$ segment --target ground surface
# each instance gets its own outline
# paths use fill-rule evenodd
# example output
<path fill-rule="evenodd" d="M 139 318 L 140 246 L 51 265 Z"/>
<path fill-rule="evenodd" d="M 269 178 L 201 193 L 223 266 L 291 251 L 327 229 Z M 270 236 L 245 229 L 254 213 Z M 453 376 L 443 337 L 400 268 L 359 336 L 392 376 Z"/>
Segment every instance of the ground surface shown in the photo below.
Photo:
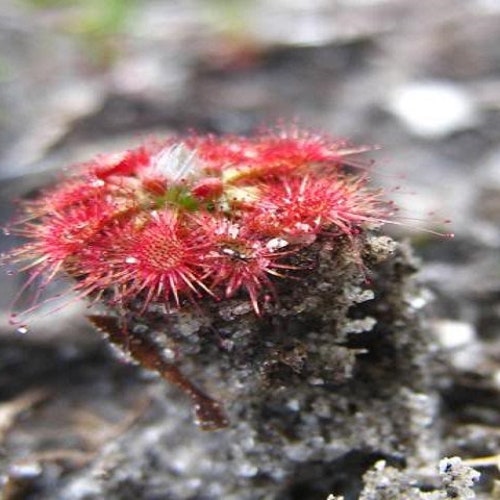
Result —
<path fill-rule="evenodd" d="M 245 2 L 191 1 L 106 2 L 106 9 L 97 2 L 4 1 L 0 18 L 0 135 L 1 217 L 7 221 L 13 209 L 12 199 L 50 182 L 60 167 L 97 153 L 134 145 L 142 137 L 196 128 L 202 131 L 246 133 L 263 124 L 298 119 L 302 124 L 362 143 L 383 146 L 374 156 L 379 164 L 376 182 L 391 190 L 409 223 L 388 230 L 398 238 L 410 238 L 423 263 L 418 279 L 428 287 L 429 332 L 445 354 L 446 376 L 436 382 L 440 407 L 440 457 L 458 455 L 465 460 L 497 455 L 500 449 L 500 2 L 493 0 L 425 0 L 421 1 L 359 0 L 299 2 L 290 0 Z M 59 479 L 84 468 L 123 433 L 144 431 L 161 415 L 163 392 L 146 374 L 115 359 L 99 336 L 84 323 L 85 310 L 76 304 L 31 324 L 27 334 L 8 325 L 6 311 L 1 318 L 0 383 L 0 432 L 3 473 L 12 478 L 5 498 L 26 498 L 33 481 L 48 498 L 55 498 Z M 485 460 L 479 468 L 483 474 L 480 492 L 491 491 L 498 474 L 494 460 Z M 17 277 L 3 275 L 1 305 L 5 312 L 19 284 Z M 455 239 L 432 235 L 417 227 L 455 232 Z M 4 238 L 1 250 L 13 245 L 12 238 Z M 441 221 L 451 218 L 450 227 Z"/>

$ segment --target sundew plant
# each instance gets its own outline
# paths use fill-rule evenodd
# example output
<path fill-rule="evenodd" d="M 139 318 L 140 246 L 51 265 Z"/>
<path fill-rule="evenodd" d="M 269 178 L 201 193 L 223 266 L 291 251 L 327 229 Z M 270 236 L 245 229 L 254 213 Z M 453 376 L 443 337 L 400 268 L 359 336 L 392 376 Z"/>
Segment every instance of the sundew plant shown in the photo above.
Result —
<path fill-rule="evenodd" d="M 190 135 L 150 141 L 122 153 L 101 155 L 86 163 L 74 166 L 60 182 L 21 204 L 21 213 L 8 230 L 24 238 L 26 242 L 4 257 L 28 275 L 20 294 L 35 286 L 33 305 L 13 319 L 25 331 L 24 320 L 40 308 L 42 293 L 57 276 L 71 277 L 74 295 L 101 309 L 87 318 L 109 341 L 146 369 L 151 369 L 180 389 L 192 400 L 196 423 L 204 430 L 217 430 L 230 424 L 222 404 L 208 395 L 182 373 L 178 365 L 186 352 L 177 327 L 185 314 L 198 317 L 208 333 L 197 337 L 203 342 L 213 340 L 217 361 L 231 364 L 218 329 L 235 331 L 229 318 L 225 323 L 224 308 L 241 304 L 247 319 L 247 330 L 259 335 L 281 315 L 298 314 L 292 309 L 279 311 L 285 295 L 297 297 L 296 291 L 306 277 L 325 274 L 342 288 L 347 270 L 339 268 L 337 280 L 331 259 L 328 269 L 315 268 L 314 262 L 323 248 L 357 270 L 356 275 L 362 277 L 366 270 L 362 250 L 368 234 L 386 222 L 394 222 L 395 205 L 369 183 L 371 163 L 361 155 L 371 149 L 294 127 L 270 129 L 250 137 L 238 136 Z M 297 371 L 304 359 L 298 351 L 285 359 L 278 351 L 259 368 L 265 374 L 277 363 L 289 363 Z M 175 358 L 166 357 L 165 342 L 170 343 Z"/>
<path fill-rule="evenodd" d="M 292 279 L 299 267 L 292 258 L 320 237 L 335 241 L 354 241 L 368 228 L 379 226 L 391 219 L 395 206 L 369 185 L 369 163 L 358 157 L 370 148 L 356 147 L 327 136 L 292 127 L 269 130 L 251 137 L 235 136 L 191 135 L 151 141 L 123 153 L 102 155 L 82 165 L 75 166 L 70 175 L 56 185 L 43 191 L 37 198 L 23 202 L 21 215 L 9 230 L 27 239 L 26 243 L 9 254 L 8 258 L 29 274 L 28 284 L 45 288 L 50 281 L 62 274 L 73 278 L 75 292 L 80 296 L 124 308 L 139 300 L 144 311 L 152 304 L 163 304 L 168 311 L 205 300 L 219 301 L 236 296 L 246 297 L 257 315 L 263 314 L 263 304 L 276 298 L 273 283 L 277 280 Z"/>

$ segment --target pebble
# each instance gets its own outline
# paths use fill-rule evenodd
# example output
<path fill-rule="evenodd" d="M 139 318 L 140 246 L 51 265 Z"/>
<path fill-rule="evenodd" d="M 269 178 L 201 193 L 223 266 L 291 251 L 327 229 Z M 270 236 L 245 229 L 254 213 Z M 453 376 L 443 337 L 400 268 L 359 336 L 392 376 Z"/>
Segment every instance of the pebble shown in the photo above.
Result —
<path fill-rule="evenodd" d="M 429 80 L 417 82 L 409 82 L 395 89 L 389 97 L 388 108 L 406 127 L 413 134 L 424 138 L 439 139 L 458 131 L 473 127 L 478 122 L 478 111 L 472 98 L 465 88 L 455 83 L 437 80 Z"/>

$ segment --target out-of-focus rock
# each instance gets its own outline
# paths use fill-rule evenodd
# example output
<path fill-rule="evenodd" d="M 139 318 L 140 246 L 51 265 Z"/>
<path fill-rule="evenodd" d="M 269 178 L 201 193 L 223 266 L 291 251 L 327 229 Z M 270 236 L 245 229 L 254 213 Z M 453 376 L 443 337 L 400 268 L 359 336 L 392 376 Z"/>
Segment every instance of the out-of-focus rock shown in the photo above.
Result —
<path fill-rule="evenodd" d="M 410 82 L 395 89 L 389 97 L 388 108 L 406 127 L 412 134 L 431 139 L 438 139 L 457 131 L 473 127 L 478 119 L 478 113 L 472 96 L 462 87 L 452 82 L 440 81 L 422 81 L 420 82 Z"/>

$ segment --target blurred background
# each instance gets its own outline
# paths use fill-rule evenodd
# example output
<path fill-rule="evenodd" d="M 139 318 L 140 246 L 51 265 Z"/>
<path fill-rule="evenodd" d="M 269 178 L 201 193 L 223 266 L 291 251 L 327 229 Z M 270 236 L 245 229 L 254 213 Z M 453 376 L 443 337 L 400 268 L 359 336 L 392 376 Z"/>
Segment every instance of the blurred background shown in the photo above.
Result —
<path fill-rule="evenodd" d="M 296 120 L 302 125 L 359 143 L 382 146 L 372 155 L 377 161 L 374 183 L 385 186 L 401 207 L 407 225 L 388 229 L 401 238 L 410 238 L 423 262 L 419 279 L 429 287 L 432 317 L 431 327 L 444 346 L 456 353 L 457 370 L 476 374 L 485 385 L 472 390 L 487 390 L 487 403 L 473 405 L 448 397 L 448 403 L 462 405 L 455 419 L 488 425 L 492 430 L 478 454 L 500 449 L 500 397 L 500 57 L 500 0 L 57 0 L 0 0 L 0 217 L 4 223 L 12 214 L 13 200 L 49 183 L 68 165 L 100 153 L 134 146 L 145 137 L 187 131 L 248 133 L 260 126 Z M 43 319 L 25 342 L 35 344 L 53 336 L 55 330 L 70 343 L 80 329 L 70 328 L 71 307 L 63 322 Z M 3 273 L 0 305 L 6 312 L 19 279 Z M 18 368 L 21 381 L 25 356 L 12 349 L 5 366 Z M 17 343 L 16 331 L 3 315 L 0 324 L 5 342 Z M 1 251 L 15 244 L 14 237 L 2 238 Z M 430 234 L 427 230 L 455 233 L 455 239 Z M 10 385 L 9 395 L 16 392 L 11 382 L 0 377 L 0 384 Z M 28 386 L 35 369 L 18 388 Z"/>

